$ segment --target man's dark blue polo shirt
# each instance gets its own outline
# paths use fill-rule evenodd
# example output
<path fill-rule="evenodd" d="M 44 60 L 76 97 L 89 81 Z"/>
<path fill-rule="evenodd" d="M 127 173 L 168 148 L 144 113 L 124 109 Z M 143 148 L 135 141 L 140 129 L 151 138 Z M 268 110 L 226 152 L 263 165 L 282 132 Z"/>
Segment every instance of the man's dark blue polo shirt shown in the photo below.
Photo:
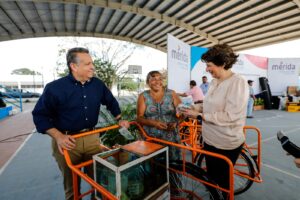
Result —
<path fill-rule="evenodd" d="M 98 117 L 101 104 L 107 106 L 107 108 L 115 117 L 121 113 L 118 103 L 110 91 L 100 79 L 94 77 L 84 84 L 74 79 L 74 78 L 71 74 L 47 84 L 43 93 L 32 112 L 34 122 L 39 133 L 44 133 L 51 128 L 55 128 L 61 131 L 77 132 L 83 129 L 94 127 L 98 121 Z"/>

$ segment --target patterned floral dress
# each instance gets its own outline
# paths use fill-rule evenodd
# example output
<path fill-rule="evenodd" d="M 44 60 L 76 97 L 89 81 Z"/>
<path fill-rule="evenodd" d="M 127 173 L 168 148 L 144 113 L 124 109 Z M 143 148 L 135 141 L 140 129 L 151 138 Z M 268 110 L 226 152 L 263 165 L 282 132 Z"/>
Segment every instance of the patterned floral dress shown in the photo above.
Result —
<path fill-rule="evenodd" d="M 148 90 L 144 92 L 143 93 L 144 98 L 145 98 L 146 110 L 144 114 L 145 119 L 150 119 L 168 123 L 177 123 L 176 113 L 176 109 L 173 103 L 173 99 L 172 92 L 171 90 L 166 89 L 164 93 L 164 95 L 161 101 L 162 102 L 155 102 L 153 98 L 150 95 L 150 91 Z M 143 127 L 149 136 L 165 140 L 176 143 L 180 143 L 180 139 L 177 126 L 174 130 L 170 131 L 164 130 L 160 130 L 154 127 L 150 126 L 145 126 Z M 181 159 L 181 152 L 179 148 L 173 146 L 169 146 L 169 159 L 172 160 L 176 160 Z"/>

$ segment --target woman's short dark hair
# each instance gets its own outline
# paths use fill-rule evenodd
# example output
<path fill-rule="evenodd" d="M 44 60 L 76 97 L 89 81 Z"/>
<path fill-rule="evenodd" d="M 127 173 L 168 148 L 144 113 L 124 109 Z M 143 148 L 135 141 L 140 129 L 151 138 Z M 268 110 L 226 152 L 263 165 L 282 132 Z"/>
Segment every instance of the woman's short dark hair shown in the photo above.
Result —
<path fill-rule="evenodd" d="M 192 86 L 196 86 L 196 81 L 192 80 L 190 82 L 191 87 Z"/>
<path fill-rule="evenodd" d="M 146 79 L 146 83 L 149 84 L 149 81 L 151 77 L 155 77 L 155 75 L 160 74 L 158 75 L 163 75 L 158 71 L 150 71 L 147 75 Z"/>
<path fill-rule="evenodd" d="M 218 44 L 208 49 L 208 51 L 202 55 L 201 60 L 204 62 L 211 62 L 218 66 L 223 66 L 224 64 L 224 69 L 226 70 L 230 69 L 237 60 L 238 56 L 239 55 L 235 54 L 232 48 L 226 44 Z"/>
<path fill-rule="evenodd" d="M 85 53 L 89 54 L 89 50 L 85 48 L 80 47 L 76 47 L 76 48 L 69 49 L 66 56 L 67 64 L 68 67 L 70 72 L 71 72 L 71 69 L 70 64 L 73 63 L 78 63 L 77 54 L 78 53 Z"/>

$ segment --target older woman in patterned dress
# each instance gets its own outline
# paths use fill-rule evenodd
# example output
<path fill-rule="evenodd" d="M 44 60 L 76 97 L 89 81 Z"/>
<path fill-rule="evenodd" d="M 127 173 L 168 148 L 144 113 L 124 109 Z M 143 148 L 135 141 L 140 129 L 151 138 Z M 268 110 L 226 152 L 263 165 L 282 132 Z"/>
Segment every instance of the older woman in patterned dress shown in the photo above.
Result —
<path fill-rule="evenodd" d="M 142 124 L 145 130 L 149 136 L 165 140 L 172 142 L 179 143 L 180 139 L 177 127 L 176 109 L 177 105 L 181 103 L 180 99 L 174 91 L 164 88 L 162 76 L 160 72 L 156 71 L 152 71 L 147 74 L 146 83 L 149 85 L 150 89 L 145 91 L 139 95 L 137 105 L 137 121 Z M 169 149 L 169 160 L 175 160 L 180 159 L 180 149 L 170 146 Z"/>

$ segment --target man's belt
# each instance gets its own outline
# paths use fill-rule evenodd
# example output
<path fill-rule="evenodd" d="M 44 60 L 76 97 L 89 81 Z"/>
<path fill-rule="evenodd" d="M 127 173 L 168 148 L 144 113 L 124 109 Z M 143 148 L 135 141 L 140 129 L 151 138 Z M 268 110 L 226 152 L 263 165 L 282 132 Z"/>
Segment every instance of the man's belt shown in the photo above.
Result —
<path fill-rule="evenodd" d="M 78 134 L 79 133 L 86 132 L 90 131 L 95 130 L 95 127 L 91 127 L 93 128 L 87 128 L 77 131 L 64 131 L 62 132 L 68 135 Z"/>

